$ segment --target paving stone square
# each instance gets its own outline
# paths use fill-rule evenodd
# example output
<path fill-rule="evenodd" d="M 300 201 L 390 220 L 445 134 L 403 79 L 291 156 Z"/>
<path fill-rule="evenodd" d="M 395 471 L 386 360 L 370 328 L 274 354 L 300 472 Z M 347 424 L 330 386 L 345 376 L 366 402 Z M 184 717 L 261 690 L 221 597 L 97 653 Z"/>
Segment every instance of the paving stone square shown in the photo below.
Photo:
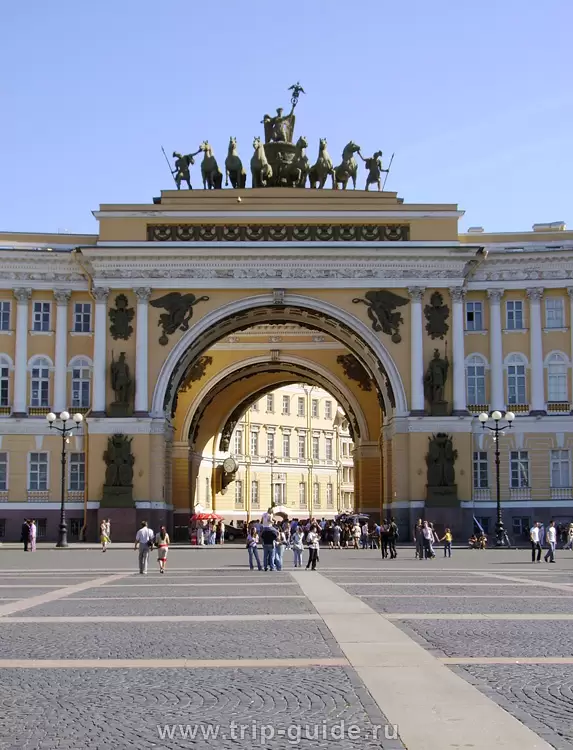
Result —
<path fill-rule="evenodd" d="M 420 581 L 417 585 L 405 586 L 387 586 L 383 583 L 376 585 L 363 586 L 359 585 L 343 585 L 344 590 L 355 596 L 360 596 L 372 594 L 393 595 L 411 595 L 422 594 L 435 595 L 433 594 L 460 596 L 480 595 L 503 596 L 510 594 L 514 596 L 525 596 L 537 593 L 540 589 L 522 586 L 518 583 L 501 587 L 495 583 L 491 585 L 470 586 L 459 586 L 446 584 L 442 585 L 427 585 Z"/>
<path fill-rule="evenodd" d="M 374 610 L 383 613 L 473 614 L 471 613 L 492 614 L 573 614 L 573 597 L 559 596 L 556 591 L 550 598 L 544 594 L 532 599 L 459 597 L 451 598 L 443 598 L 424 595 L 417 595 L 412 598 L 402 598 L 392 597 L 390 592 L 382 598 L 365 596 L 360 598 Z"/>

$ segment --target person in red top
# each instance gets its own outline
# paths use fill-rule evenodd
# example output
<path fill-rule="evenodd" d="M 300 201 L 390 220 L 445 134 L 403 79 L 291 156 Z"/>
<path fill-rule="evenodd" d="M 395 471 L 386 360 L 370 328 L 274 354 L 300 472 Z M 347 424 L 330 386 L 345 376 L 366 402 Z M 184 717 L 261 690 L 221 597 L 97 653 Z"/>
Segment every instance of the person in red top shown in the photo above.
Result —
<path fill-rule="evenodd" d="M 159 572 L 164 575 L 168 549 L 170 542 L 169 535 L 167 534 L 165 526 L 161 526 L 156 538 L 155 543 L 158 549 L 158 558 Z"/>

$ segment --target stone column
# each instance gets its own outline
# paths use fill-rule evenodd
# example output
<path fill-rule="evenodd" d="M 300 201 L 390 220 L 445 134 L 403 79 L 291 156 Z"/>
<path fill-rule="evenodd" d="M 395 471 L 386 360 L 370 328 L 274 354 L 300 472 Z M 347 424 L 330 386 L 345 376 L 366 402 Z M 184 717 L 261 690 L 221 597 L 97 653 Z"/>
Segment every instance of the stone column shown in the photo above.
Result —
<path fill-rule="evenodd" d="M 28 383 L 27 362 L 28 323 L 29 317 L 28 303 L 31 297 L 32 290 L 27 288 L 18 288 L 14 290 L 14 295 L 17 301 L 16 324 L 15 355 L 14 380 L 13 416 L 22 417 L 27 415 L 27 387 Z"/>
<path fill-rule="evenodd" d="M 423 350 L 423 332 L 422 299 L 425 289 L 421 287 L 409 287 L 408 291 L 411 298 L 411 308 L 410 312 L 411 318 L 411 382 L 410 415 L 425 416 L 424 389 L 423 383 L 424 375 Z"/>
<path fill-rule="evenodd" d="M 501 309 L 501 299 L 504 291 L 500 289 L 488 289 L 489 305 L 489 326 L 490 348 L 490 409 L 505 411 L 505 404 L 503 380 L 503 359 L 502 336 Z"/>
<path fill-rule="evenodd" d="M 530 415 L 546 415 L 544 379 L 541 303 L 543 295 L 543 288 L 530 288 L 526 290 L 529 301 L 530 323 L 530 350 L 531 368 Z"/>
<path fill-rule="evenodd" d="M 452 333 L 453 349 L 452 353 L 453 365 L 453 406 L 452 415 L 457 416 L 463 416 L 468 415 L 466 399 L 465 366 L 464 337 L 464 307 L 465 289 L 461 287 L 450 288 L 452 303 Z"/>
<path fill-rule="evenodd" d="M 56 320 L 55 365 L 53 411 L 57 414 L 67 409 L 67 339 L 68 305 L 71 295 L 70 290 L 55 290 L 54 294 L 57 309 Z"/>
<path fill-rule="evenodd" d="M 137 299 L 136 332 L 136 355 L 135 378 L 135 416 L 148 416 L 149 411 L 148 402 L 148 305 L 152 289 L 145 287 L 134 289 Z"/>
<path fill-rule="evenodd" d="M 94 351 L 93 364 L 93 393 L 92 416 L 105 416 L 106 408 L 106 386 L 107 370 L 106 359 L 107 325 L 107 301 L 109 293 L 109 288 L 96 287 L 91 291 L 95 301 Z"/>

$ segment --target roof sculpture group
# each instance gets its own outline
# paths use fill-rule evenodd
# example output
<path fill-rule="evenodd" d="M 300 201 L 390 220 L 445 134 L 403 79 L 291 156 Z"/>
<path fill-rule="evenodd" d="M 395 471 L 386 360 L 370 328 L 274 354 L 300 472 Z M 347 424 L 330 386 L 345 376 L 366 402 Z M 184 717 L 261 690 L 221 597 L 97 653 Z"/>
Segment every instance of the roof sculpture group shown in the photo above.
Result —
<path fill-rule="evenodd" d="M 317 160 L 312 166 L 306 154 L 308 140 L 302 136 L 294 143 L 295 111 L 301 93 L 306 93 L 298 82 L 291 87 L 291 111 L 285 115 L 282 108 L 277 108 L 275 117 L 265 114 L 261 123 L 264 127 L 264 144 L 259 136 L 255 136 L 253 143 L 254 151 L 250 161 L 251 183 L 252 188 L 271 187 L 308 187 L 323 189 L 330 179 L 332 189 L 346 189 L 350 179 L 355 190 L 358 170 L 355 154 L 363 161 L 368 172 L 365 187 L 367 191 L 371 185 L 377 185 L 379 192 L 382 188 L 381 177 L 383 172 L 388 173 L 389 169 L 382 169 L 382 151 L 376 151 L 369 159 L 362 156 L 360 146 L 351 141 L 343 148 L 341 164 L 335 166 L 328 152 L 326 138 L 320 138 Z M 184 155 L 173 151 L 175 169 L 171 169 L 178 191 L 184 182 L 191 190 L 191 167 L 195 162 L 194 157 L 202 153 L 201 172 L 204 189 L 221 189 L 223 185 L 223 176 L 208 140 L 203 142 L 196 152 Z M 230 137 L 225 165 L 225 187 L 230 183 L 233 188 L 245 188 L 247 184 L 247 174 L 238 152 L 237 138 Z"/>

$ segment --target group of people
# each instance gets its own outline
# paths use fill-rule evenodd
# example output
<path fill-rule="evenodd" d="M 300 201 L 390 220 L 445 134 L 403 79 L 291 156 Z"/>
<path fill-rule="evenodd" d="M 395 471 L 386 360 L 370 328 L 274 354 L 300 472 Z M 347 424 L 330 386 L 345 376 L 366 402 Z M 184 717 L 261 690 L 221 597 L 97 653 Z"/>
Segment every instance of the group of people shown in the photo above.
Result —
<path fill-rule="evenodd" d="M 197 546 L 216 545 L 224 545 L 225 529 L 225 524 L 221 519 L 218 522 L 210 521 L 205 524 L 198 522 L 196 531 Z"/>
<path fill-rule="evenodd" d="M 316 566 L 319 561 L 319 552 L 321 537 L 321 530 L 319 525 L 314 519 L 310 519 L 305 523 L 301 525 L 297 519 L 290 522 L 286 520 L 273 520 L 271 512 L 263 515 L 261 522 L 251 524 L 248 529 L 246 546 L 248 551 L 250 569 L 254 571 L 255 563 L 258 570 L 271 571 L 279 571 L 283 570 L 285 549 L 292 550 L 293 554 L 294 568 L 302 568 L 304 547 L 306 545 L 309 552 L 306 569 L 316 570 Z M 262 564 L 257 546 L 262 543 L 263 559 Z"/>
<path fill-rule="evenodd" d="M 439 536 L 434 527 L 433 523 L 419 519 L 414 528 L 413 534 L 415 542 L 415 555 L 416 559 L 435 559 L 436 555 L 434 545 L 444 543 L 444 557 L 452 557 L 452 551 L 453 535 L 450 528 L 445 528 L 443 537 Z"/>
<path fill-rule="evenodd" d="M 23 544 L 23 548 L 25 552 L 30 551 L 35 551 L 36 549 L 37 526 L 33 519 L 25 519 L 22 525 L 21 532 L 21 538 L 20 540 Z"/>
<path fill-rule="evenodd" d="M 547 530 L 541 522 L 535 522 L 530 530 L 530 538 L 532 557 L 532 563 L 540 563 L 542 550 L 545 543 L 547 544 L 547 550 L 544 559 L 546 563 L 555 563 L 555 553 L 558 537 L 558 531 L 555 520 L 551 520 Z M 570 523 L 567 543 L 564 545 L 564 549 L 571 549 L 573 546 L 573 524 Z"/>
<path fill-rule="evenodd" d="M 134 549 L 138 550 L 139 572 L 142 575 L 147 575 L 149 555 L 155 546 L 157 548 L 158 556 L 157 558 L 160 574 L 164 574 L 167 560 L 170 539 L 165 526 L 161 526 L 159 532 L 155 533 L 148 525 L 147 521 L 142 521 L 140 529 L 136 533 Z"/>

